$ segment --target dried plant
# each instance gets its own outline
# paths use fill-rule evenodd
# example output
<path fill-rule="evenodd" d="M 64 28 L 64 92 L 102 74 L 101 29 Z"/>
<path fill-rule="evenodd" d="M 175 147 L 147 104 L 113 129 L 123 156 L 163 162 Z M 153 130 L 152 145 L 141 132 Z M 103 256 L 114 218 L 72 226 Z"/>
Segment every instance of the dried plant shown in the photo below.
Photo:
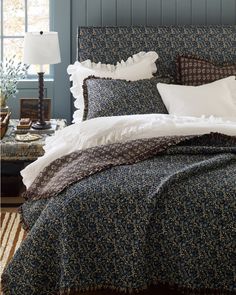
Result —
<path fill-rule="evenodd" d="M 26 77 L 29 66 L 21 62 L 15 62 L 15 56 L 16 58 L 15 54 L 12 58 L 6 58 L 5 61 L 1 61 L 0 64 L 0 89 L 1 105 L 4 105 L 7 99 L 8 99 L 12 96 L 16 96 L 14 95 L 18 92 L 17 89 L 17 85 L 19 81 L 20 80 L 25 78 Z"/>

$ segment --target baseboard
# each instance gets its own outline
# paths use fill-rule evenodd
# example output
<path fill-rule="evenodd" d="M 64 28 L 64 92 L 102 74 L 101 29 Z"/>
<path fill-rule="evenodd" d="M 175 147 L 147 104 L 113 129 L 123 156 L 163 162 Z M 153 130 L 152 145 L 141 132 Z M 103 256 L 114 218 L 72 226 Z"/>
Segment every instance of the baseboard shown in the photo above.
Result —
<path fill-rule="evenodd" d="M 22 197 L 1 197 L 1 206 L 4 207 L 12 207 L 21 205 L 24 201 L 24 198 Z"/>

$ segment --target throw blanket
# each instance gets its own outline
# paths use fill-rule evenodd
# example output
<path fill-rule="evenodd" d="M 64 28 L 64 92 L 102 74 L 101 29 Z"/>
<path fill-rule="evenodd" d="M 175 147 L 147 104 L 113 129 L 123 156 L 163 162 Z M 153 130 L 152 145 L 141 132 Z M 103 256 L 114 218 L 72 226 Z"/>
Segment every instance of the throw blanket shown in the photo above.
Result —
<path fill-rule="evenodd" d="M 2 275 L 4 294 L 24 295 L 35 294 L 40 295 L 60 293 L 65 294 L 76 291 L 106 288 L 129 291 L 140 290 L 154 283 L 165 283 L 183 290 L 210 293 L 216 292 L 223 294 L 235 291 L 235 266 L 233 262 L 233 242 L 232 233 L 234 225 L 234 209 L 236 190 L 236 138 L 218 134 L 210 134 L 202 136 L 171 137 L 137 140 L 125 143 L 89 149 L 83 152 L 75 152 L 51 163 L 38 177 L 26 193 L 28 200 L 22 207 L 24 222 L 30 230 L 27 237 Z"/>

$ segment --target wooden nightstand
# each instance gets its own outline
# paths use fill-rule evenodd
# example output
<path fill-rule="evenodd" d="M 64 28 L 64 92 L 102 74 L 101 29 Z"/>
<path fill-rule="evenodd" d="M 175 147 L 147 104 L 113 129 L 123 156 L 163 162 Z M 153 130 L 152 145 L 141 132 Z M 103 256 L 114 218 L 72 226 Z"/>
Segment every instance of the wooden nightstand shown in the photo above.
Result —
<path fill-rule="evenodd" d="M 20 175 L 20 171 L 29 164 L 44 154 L 43 146 L 47 137 L 52 135 L 56 131 L 52 130 L 35 131 L 36 134 L 40 134 L 42 138 L 38 140 L 29 142 L 24 142 L 16 141 L 15 136 L 18 132 L 16 129 L 19 120 L 13 119 L 9 121 L 9 126 L 7 132 L 4 137 L 1 141 L 1 204 L 5 206 L 6 205 L 15 205 L 24 202 L 20 195 L 25 189 Z M 50 121 L 54 127 L 53 129 L 58 130 L 63 129 L 66 125 L 66 120 L 62 119 L 54 119 Z"/>

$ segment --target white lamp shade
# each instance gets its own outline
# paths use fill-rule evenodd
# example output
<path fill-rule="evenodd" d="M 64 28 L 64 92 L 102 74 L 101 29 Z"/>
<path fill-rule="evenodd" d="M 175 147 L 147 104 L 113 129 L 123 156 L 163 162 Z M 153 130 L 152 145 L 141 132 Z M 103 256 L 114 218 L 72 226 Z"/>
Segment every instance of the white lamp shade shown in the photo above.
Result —
<path fill-rule="evenodd" d="M 35 33 L 29 32 L 25 34 L 24 41 L 24 57 L 23 59 L 26 64 L 37 64 L 41 65 L 48 64 L 53 64 L 60 63 L 61 61 L 59 45 L 58 34 L 57 32 L 41 32 Z"/>

